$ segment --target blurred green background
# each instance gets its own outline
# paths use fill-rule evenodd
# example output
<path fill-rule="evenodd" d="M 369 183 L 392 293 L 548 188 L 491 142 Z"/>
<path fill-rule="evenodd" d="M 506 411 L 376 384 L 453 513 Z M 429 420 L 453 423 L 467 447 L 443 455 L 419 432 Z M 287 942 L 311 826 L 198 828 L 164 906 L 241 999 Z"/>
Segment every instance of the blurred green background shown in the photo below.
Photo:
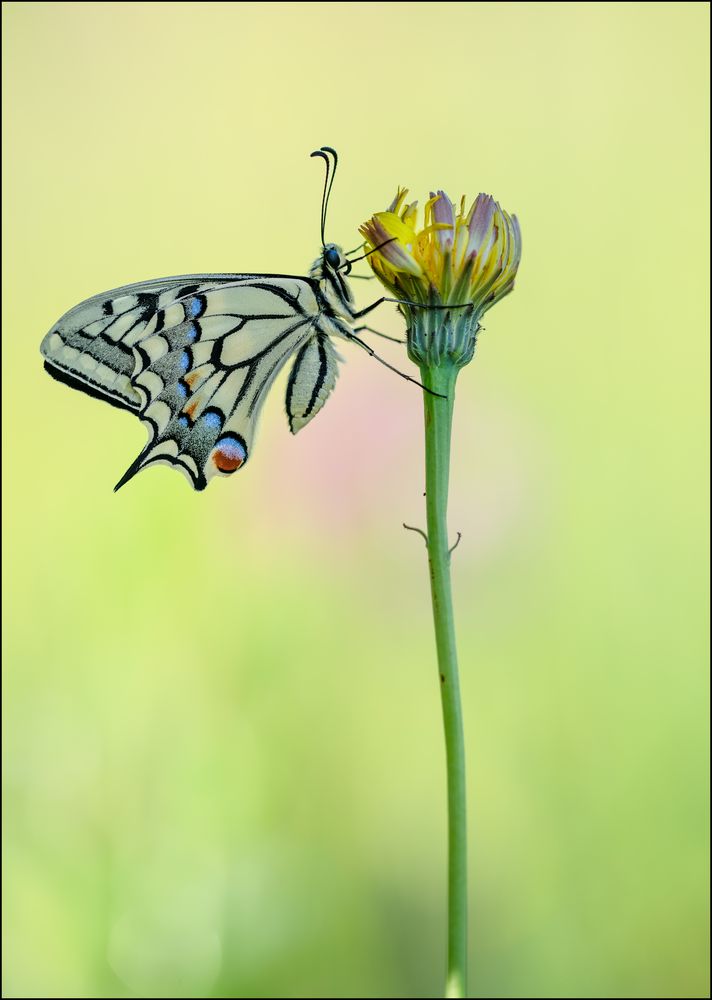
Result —
<path fill-rule="evenodd" d="M 707 83 L 708 4 L 432 4 L 10 3 L 4 5 L 6 622 L 5 753 L 5 996 L 437 997 L 444 981 L 445 792 L 440 714 L 423 543 L 400 523 L 423 523 L 421 405 L 418 390 L 349 348 L 336 393 L 316 422 L 292 439 L 283 414 L 284 378 L 268 402 L 253 460 L 244 472 L 198 495 L 171 469 L 147 470 L 116 496 L 111 489 L 145 441 L 139 421 L 52 382 L 42 370 L 38 342 L 59 314 L 88 295 L 130 281 L 193 271 L 258 270 L 304 273 L 317 251 L 322 171 L 307 153 L 326 142 L 342 154 L 327 235 L 349 247 L 358 243 L 357 226 L 405 183 L 417 197 L 440 185 L 454 196 L 489 191 L 521 218 L 525 253 L 516 292 L 487 316 L 474 364 L 460 377 L 450 524 L 464 534 L 454 562 L 471 794 L 473 988 L 479 997 L 695 997 L 707 995 L 706 621 Z M 401 321 L 389 305 L 378 316 L 381 329 L 397 335 Z M 376 286 L 358 283 L 360 301 L 371 301 Z"/>

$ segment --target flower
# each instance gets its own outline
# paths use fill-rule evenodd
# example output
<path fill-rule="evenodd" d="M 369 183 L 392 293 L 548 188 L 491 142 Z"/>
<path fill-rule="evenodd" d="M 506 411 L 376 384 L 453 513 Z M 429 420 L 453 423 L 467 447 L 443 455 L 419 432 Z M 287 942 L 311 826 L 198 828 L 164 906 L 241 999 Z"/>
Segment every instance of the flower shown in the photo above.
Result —
<path fill-rule="evenodd" d="M 509 216 L 490 195 L 480 193 L 467 212 L 464 196 L 457 210 L 444 191 L 433 192 L 425 205 L 423 229 L 417 226 L 417 202 L 406 203 L 407 189 L 399 189 L 387 211 L 375 213 L 359 230 L 366 240 L 369 261 L 374 272 L 390 292 L 401 301 L 401 310 L 407 319 L 409 354 L 418 363 L 438 364 L 445 354 L 460 366 L 471 359 L 480 319 L 488 309 L 512 290 L 521 257 L 521 232 L 516 216 Z M 449 325 L 447 343 L 436 344 L 436 328 L 440 330 Z M 443 304 L 469 308 L 442 312 Z M 425 306 L 437 307 L 427 318 Z"/>

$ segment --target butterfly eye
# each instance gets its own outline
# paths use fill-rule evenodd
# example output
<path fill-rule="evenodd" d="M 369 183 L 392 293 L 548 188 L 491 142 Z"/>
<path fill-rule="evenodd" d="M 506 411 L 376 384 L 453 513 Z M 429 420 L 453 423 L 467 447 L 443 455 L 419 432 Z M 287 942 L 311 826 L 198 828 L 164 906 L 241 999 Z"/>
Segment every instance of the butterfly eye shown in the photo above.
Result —
<path fill-rule="evenodd" d="M 330 248 L 325 251 L 324 258 L 327 264 L 334 269 L 338 268 L 340 263 L 340 254 L 335 248 Z"/>

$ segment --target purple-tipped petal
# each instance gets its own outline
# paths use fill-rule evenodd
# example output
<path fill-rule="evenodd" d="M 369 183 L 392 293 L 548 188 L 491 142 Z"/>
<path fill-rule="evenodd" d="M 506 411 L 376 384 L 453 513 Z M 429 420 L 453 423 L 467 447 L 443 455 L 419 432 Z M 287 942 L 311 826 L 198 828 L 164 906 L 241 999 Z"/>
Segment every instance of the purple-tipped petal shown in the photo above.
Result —
<path fill-rule="evenodd" d="M 443 251 L 451 249 L 453 245 L 454 236 L 455 214 L 454 207 L 447 194 L 440 189 L 435 196 L 431 191 L 431 207 L 433 222 L 439 225 L 443 225 L 450 228 L 436 230 L 436 237 L 440 246 Z"/>
<path fill-rule="evenodd" d="M 493 196 L 481 193 L 477 197 L 469 226 L 470 239 L 469 244 L 469 249 L 479 252 L 488 245 L 496 209 L 496 205 Z"/>
<path fill-rule="evenodd" d="M 521 259 L 522 245 L 521 231 L 518 219 L 516 215 L 512 215 L 511 217 L 513 241 L 514 245 L 512 260 L 512 265 L 515 272 L 518 267 Z"/>
<path fill-rule="evenodd" d="M 413 247 L 405 242 L 409 237 L 415 238 L 415 234 L 406 227 L 398 217 L 390 213 L 382 213 L 386 220 L 375 216 L 360 228 L 361 234 L 365 236 L 373 249 L 377 249 L 377 255 L 394 268 L 418 276 L 422 275 L 422 269 L 412 254 Z"/>

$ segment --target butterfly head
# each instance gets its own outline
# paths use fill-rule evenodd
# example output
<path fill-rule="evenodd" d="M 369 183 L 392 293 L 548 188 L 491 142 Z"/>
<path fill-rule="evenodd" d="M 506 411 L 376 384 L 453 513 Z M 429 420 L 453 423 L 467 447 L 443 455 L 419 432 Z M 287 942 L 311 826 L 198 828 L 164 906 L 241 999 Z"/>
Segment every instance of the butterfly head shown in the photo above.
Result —
<path fill-rule="evenodd" d="M 318 280 L 328 279 L 332 276 L 343 275 L 348 275 L 351 269 L 351 264 L 341 247 L 333 243 L 327 243 L 323 247 L 320 255 L 314 263 L 310 271 L 310 275 Z"/>
<path fill-rule="evenodd" d="M 354 302 L 352 293 L 348 283 L 345 279 L 351 269 L 351 263 L 340 246 L 332 243 L 325 243 L 319 257 L 315 260 L 310 269 L 310 277 L 318 281 L 321 291 L 334 313 L 338 316 L 350 316 Z"/>

